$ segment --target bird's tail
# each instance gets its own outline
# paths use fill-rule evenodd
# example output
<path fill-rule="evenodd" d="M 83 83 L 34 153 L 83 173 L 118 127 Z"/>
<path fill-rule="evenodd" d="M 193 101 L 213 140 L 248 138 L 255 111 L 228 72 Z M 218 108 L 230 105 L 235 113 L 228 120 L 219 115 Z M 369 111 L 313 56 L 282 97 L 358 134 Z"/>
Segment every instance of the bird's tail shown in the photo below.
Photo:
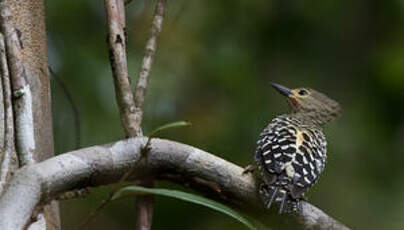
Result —
<path fill-rule="evenodd" d="M 285 213 L 289 213 L 293 211 L 297 211 L 298 210 L 299 200 L 293 199 L 288 192 L 288 191 L 281 186 L 273 185 L 267 185 L 263 183 L 263 184 L 260 185 L 260 194 L 261 198 L 267 209 L 270 209 L 271 205 L 275 202 L 275 203 L 279 203 L 279 213 L 281 214 L 285 212 Z"/>

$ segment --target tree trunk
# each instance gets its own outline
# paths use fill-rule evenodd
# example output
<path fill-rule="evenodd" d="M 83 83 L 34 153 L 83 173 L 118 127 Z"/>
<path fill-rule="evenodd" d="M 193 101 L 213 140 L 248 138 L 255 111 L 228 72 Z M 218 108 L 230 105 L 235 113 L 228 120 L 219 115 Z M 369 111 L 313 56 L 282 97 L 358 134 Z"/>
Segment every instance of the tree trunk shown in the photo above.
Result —
<path fill-rule="evenodd" d="M 51 107 L 50 94 L 50 85 L 48 71 L 48 62 L 45 23 L 45 9 L 43 0 L 27 0 L 23 1 L 7 0 L 12 12 L 12 18 L 16 29 L 19 30 L 20 38 L 23 47 L 22 52 L 24 66 L 27 74 L 27 79 L 32 91 L 32 103 L 34 124 L 35 142 L 35 146 L 34 159 L 39 162 L 44 160 L 54 155 L 53 136 Z M 60 229 L 60 223 L 58 206 L 57 202 L 52 202 L 52 204 L 45 207 L 46 229 Z"/>

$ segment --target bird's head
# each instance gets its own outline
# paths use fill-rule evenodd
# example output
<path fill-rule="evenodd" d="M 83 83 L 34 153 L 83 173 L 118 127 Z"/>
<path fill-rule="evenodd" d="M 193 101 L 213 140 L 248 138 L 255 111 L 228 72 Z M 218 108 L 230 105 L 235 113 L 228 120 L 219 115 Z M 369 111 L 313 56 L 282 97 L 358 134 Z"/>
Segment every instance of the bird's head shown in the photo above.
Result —
<path fill-rule="evenodd" d="M 293 109 L 296 114 L 310 120 L 314 123 L 321 125 L 323 125 L 339 116 L 341 113 L 341 108 L 339 104 L 334 100 L 321 93 L 310 88 L 300 88 L 290 89 L 284 86 L 272 82 L 272 85 L 278 92 L 287 97 L 288 102 Z"/>

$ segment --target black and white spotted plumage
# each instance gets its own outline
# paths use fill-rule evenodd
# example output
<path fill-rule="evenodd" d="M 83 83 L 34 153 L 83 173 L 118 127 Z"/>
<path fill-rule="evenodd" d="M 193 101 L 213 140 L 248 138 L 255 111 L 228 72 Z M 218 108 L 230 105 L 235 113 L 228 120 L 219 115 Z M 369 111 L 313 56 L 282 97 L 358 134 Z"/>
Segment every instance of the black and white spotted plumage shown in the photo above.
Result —
<path fill-rule="evenodd" d="M 324 169 L 327 157 L 326 152 L 326 140 L 322 131 L 322 127 L 340 115 L 341 109 L 338 103 L 325 95 L 310 88 L 299 88 L 291 89 L 273 82 L 272 86 L 281 94 L 286 97 L 292 110 L 290 114 L 281 115 L 274 118 L 262 132 L 259 137 L 257 144 L 255 155 L 255 160 L 259 167 L 262 175 L 262 180 L 259 187 L 259 191 L 264 204 L 269 208 L 273 202 L 280 202 L 280 213 L 299 209 L 299 201 L 304 198 L 304 194 L 316 183 Z"/>
<path fill-rule="evenodd" d="M 260 186 L 260 193 L 266 206 L 269 207 L 273 201 L 281 202 L 281 210 L 298 209 L 298 201 L 304 198 L 304 194 L 309 188 L 315 184 L 324 168 L 326 160 L 326 139 L 320 127 L 310 122 L 306 122 L 293 114 L 277 116 L 271 122 L 262 132 L 259 137 L 255 154 L 255 160 L 259 167 L 261 172 L 263 181 Z"/>

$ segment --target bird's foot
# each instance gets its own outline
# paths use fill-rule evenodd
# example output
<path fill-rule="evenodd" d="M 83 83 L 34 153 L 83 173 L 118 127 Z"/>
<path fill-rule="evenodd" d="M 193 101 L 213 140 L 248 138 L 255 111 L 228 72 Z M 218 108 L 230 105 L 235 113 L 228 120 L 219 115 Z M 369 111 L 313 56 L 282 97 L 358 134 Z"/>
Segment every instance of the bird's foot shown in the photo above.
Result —
<path fill-rule="evenodd" d="M 255 165 L 247 165 L 244 169 L 242 173 L 242 175 L 247 175 L 245 174 L 253 173 L 257 168 L 257 166 Z"/>

